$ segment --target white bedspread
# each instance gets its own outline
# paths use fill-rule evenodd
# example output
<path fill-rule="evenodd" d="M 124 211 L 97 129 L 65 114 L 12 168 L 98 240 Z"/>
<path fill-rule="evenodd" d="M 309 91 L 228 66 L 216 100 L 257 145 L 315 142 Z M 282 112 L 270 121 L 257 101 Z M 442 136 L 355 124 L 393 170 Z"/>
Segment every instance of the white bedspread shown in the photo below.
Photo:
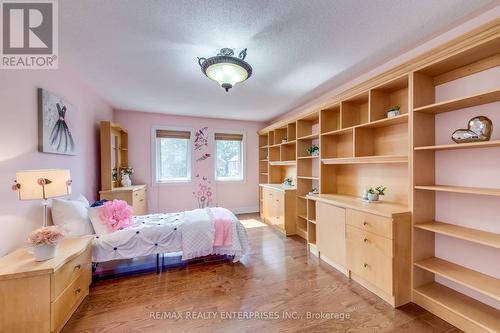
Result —
<path fill-rule="evenodd" d="M 208 208 L 168 214 L 153 214 L 134 217 L 133 226 L 101 237 L 95 236 L 93 243 L 93 262 L 102 262 L 120 259 L 127 259 L 159 253 L 181 252 L 184 260 L 212 254 L 233 255 L 235 262 L 248 252 L 249 246 L 245 228 L 233 213 L 232 246 L 213 247 L 214 231 L 214 222 Z"/>

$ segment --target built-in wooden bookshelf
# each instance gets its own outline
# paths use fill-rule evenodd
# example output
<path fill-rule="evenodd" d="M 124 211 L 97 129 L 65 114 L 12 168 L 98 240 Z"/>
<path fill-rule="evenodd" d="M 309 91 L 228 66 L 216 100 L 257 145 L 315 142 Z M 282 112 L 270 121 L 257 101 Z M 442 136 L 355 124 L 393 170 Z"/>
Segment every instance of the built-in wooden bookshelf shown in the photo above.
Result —
<path fill-rule="evenodd" d="M 461 52 L 454 52 L 448 56 L 417 68 L 411 75 L 413 86 L 412 96 L 413 150 L 412 176 L 413 190 L 412 200 L 413 226 L 413 301 L 463 330 L 471 332 L 500 332 L 500 311 L 469 296 L 474 293 L 495 301 L 500 300 L 500 279 L 460 264 L 439 258 L 435 249 L 438 239 L 436 235 L 482 245 L 498 250 L 500 243 L 500 234 L 474 228 L 475 220 L 466 226 L 456 224 L 452 221 L 434 221 L 442 203 L 441 198 L 447 198 L 452 201 L 458 194 L 465 204 L 472 197 L 475 203 L 493 196 L 500 196 L 500 188 L 491 188 L 463 186 L 459 184 L 439 184 L 440 178 L 436 176 L 440 151 L 447 151 L 448 156 L 460 156 L 464 150 L 474 149 L 479 154 L 492 154 L 490 149 L 477 149 L 500 147 L 499 137 L 490 141 L 459 144 L 436 142 L 436 132 L 441 130 L 437 117 L 444 112 L 449 117 L 467 121 L 468 117 L 464 115 L 472 107 L 500 101 L 500 87 L 479 93 L 460 95 L 460 91 L 455 92 L 457 97 L 449 100 L 440 100 L 438 93 L 440 86 L 459 79 L 467 80 L 468 76 L 481 72 L 500 65 L 500 36 L 498 31 L 495 36 L 470 46 Z M 475 167 L 477 174 L 481 173 L 482 162 Z M 462 289 L 454 290 L 444 285 L 454 286 L 459 285 Z M 442 248 L 438 255 L 447 255 Z M 440 164 L 442 174 L 444 164 Z M 468 185 L 474 183 L 469 180 Z"/>
<path fill-rule="evenodd" d="M 311 250 L 316 249 L 316 200 L 308 199 L 307 195 L 313 187 L 318 187 L 321 196 L 332 195 L 339 201 L 357 202 L 364 188 L 382 185 L 389 187 L 384 200 L 390 206 L 405 208 L 412 212 L 412 253 L 411 284 L 413 301 L 463 330 L 473 332 L 500 332 L 500 310 L 458 291 L 445 286 L 440 279 L 446 279 L 496 301 L 500 300 L 499 279 L 462 265 L 436 257 L 435 248 L 436 234 L 500 250 L 500 234 L 455 224 L 451 221 L 436 221 L 437 197 L 444 195 L 472 196 L 480 200 L 500 196 L 500 188 L 477 187 L 466 187 L 459 184 L 439 184 L 436 180 L 436 155 L 443 151 L 447 154 L 460 154 L 471 149 L 487 153 L 496 148 L 500 149 L 500 138 L 493 137 L 491 141 L 460 144 L 436 141 L 436 118 L 443 113 L 447 116 L 458 116 L 466 109 L 500 101 L 500 86 L 447 100 L 439 99 L 437 91 L 441 85 L 500 66 L 500 20 L 477 31 L 421 56 L 395 69 L 371 79 L 303 112 L 262 129 L 259 141 L 260 173 L 267 167 L 269 171 L 267 176 L 260 175 L 260 179 L 272 183 L 282 183 L 287 170 L 293 172 L 296 180 L 297 219 L 296 234 L 306 239 Z M 320 156 L 312 156 L 306 151 L 313 143 L 320 147 Z M 401 114 L 391 118 L 387 118 L 387 111 L 397 105 Z M 481 164 L 475 166 L 480 173 Z M 281 142 L 285 136 L 288 142 Z"/>

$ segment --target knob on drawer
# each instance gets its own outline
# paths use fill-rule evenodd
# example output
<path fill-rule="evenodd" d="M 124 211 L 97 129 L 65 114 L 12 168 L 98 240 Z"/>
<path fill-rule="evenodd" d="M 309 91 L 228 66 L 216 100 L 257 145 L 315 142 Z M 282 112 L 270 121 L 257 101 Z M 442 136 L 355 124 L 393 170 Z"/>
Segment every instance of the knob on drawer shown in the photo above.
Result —
<path fill-rule="evenodd" d="M 366 268 L 368 267 L 368 264 L 364 263 L 366 264 L 362 265 Z"/>
<path fill-rule="evenodd" d="M 369 225 L 368 224 L 368 222 L 364 221 L 363 224 L 365 226 Z"/>
<path fill-rule="evenodd" d="M 366 238 L 365 237 L 363 241 L 365 242 L 368 242 L 368 239 Z"/>

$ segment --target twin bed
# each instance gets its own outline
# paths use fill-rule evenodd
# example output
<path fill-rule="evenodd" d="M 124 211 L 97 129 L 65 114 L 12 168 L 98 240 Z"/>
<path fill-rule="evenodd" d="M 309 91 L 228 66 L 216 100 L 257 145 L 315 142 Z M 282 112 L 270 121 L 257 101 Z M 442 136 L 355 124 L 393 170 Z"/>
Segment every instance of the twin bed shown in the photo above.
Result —
<path fill-rule="evenodd" d="M 234 262 L 239 261 L 242 256 L 248 253 L 249 247 L 247 235 L 245 228 L 235 215 L 225 208 L 207 208 L 173 213 L 153 214 L 133 217 L 133 226 L 108 234 L 94 237 L 92 259 L 95 264 L 114 260 L 129 259 L 157 254 L 157 273 L 159 269 L 159 255 L 165 253 L 181 255 L 183 260 L 187 260 L 212 255 L 222 255 L 231 256 Z M 220 229 L 216 215 L 222 213 L 231 221 L 226 226 L 225 230 Z"/>

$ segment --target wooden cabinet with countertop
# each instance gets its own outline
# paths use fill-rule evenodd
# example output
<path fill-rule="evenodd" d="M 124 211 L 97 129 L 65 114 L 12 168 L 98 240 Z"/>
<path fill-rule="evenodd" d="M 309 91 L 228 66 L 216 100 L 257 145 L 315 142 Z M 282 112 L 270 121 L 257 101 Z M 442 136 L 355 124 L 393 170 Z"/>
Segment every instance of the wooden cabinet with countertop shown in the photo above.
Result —
<path fill-rule="evenodd" d="M 295 189 L 292 187 L 288 187 L 278 184 L 260 184 L 261 217 L 264 221 L 286 235 L 290 235 L 295 234 L 295 221 L 296 217 L 295 204 Z"/>
<path fill-rule="evenodd" d="M 345 195 L 323 194 L 315 196 L 307 196 L 311 200 L 316 200 L 316 233 L 317 247 L 320 258 L 362 285 L 395 307 L 411 302 L 411 291 L 409 282 L 411 269 L 411 229 L 410 214 L 406 206 L 385 202 L 373 204 L 365 203 L 358 198 Z"/>
<path fill-rule="evenodd" d="M 82 237 L 68 238 L 61 241 L 57 254 L 54 258 L 46 261 L 37 262 L 27 248 L 20 249 L 0 258 L 0 332 L 28 332 L 32 333 L 59 332 L 89 293 L 89 288 L 91 281 L 91 247 L 92 235 Z"/>

